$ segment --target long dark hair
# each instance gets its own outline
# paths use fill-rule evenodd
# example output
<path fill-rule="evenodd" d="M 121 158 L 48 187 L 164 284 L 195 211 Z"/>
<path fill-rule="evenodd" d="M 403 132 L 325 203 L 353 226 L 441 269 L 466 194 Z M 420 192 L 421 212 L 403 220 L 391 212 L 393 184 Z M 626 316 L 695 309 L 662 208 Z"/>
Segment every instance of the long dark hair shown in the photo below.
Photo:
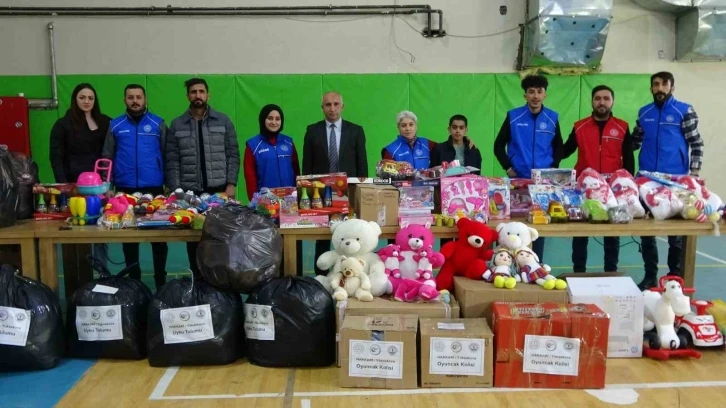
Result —
<path fill-rule="evenodd" d="M 85 89 L 88 89 L 92 91 L 94 95 L 94 104 L 91 111 L 91 115 L 95 122 L 100 126 L 101 122 L 103 119 L 100 108 L 99 98 L 95 89 L 90 83 L 80 83 L 73 90 L 71 98 L 71 103 L 69 111 L 72 121 L 74 129 L 77 130 L 87 126 L 87 123 L 84 112 L 80 108 L 76 99 L 79 92 Z"/>

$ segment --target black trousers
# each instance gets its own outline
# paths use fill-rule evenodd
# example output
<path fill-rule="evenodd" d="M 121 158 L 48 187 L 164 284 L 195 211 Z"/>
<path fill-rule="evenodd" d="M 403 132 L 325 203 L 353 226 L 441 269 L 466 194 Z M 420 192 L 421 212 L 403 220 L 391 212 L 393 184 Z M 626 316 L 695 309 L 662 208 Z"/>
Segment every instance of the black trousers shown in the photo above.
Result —
<path fill-rule="evenodd" d="M 532 242 L 532 249 L 539 259 L 540 263 L 544 263 L 544 256 L 545 238 L 543 237 L 539 237 L 539 238 Z"/>
<path fill-rule="evenodd" d="M 328 274 L 328 270 L 322 270 L 318 268 L 317 263 L 318 258 L 324 253 L 331 250 L 331 240 L 318 240 L 315 244 L 315 254 L 313 262 L 314 266 L 315 274 L 319 276 L 320 275 L 324 276 Z M 298 258 L 301 261 L 301 257 L 299 253 Z"/>
<path fill-rule="evenodd" d="M 656 242 L 656 237 L 644 237 L 641 237 L 642 258 L 644 263 L 645 275 L 644 280 L 654 280 L 657 278 L 659 257 Z M 669 247 L 668 252 L 667 262 L 669 269 L 669 273 L 672 275 L 682 276 L 682 257 L 683 253 L 682 249 L 683 241 L 683 236 L 668 236 L 668 243 Z"/>
<path fill-rule="evenodd" d="M 589 237 L 576 237 L 572 239 L 572 254 L 573 272 L 586 272 L 586 267 L 588 255 L 588 249 Z M 604 237 L 603 243 L 604 249 L 604 272 L 616 272 L 619 259 L 620 239 L 619 237 Z"/>

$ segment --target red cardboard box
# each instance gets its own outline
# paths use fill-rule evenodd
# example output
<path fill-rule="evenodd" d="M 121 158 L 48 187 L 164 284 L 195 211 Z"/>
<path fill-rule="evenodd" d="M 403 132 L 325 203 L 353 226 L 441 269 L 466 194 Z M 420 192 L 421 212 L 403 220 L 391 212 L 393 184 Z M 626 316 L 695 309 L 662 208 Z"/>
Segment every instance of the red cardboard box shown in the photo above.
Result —
<path fill-rule="evenodd" d="M 493 320 L 495 349 L 496 353 L 494 387 L 529 388 L 550 388 L 593 389 L 604 388 L 608 345 L 609 325 L 609 316 L 596 306 L 588 304 L 526 303 L 494 302 L 493 307 Z"/>

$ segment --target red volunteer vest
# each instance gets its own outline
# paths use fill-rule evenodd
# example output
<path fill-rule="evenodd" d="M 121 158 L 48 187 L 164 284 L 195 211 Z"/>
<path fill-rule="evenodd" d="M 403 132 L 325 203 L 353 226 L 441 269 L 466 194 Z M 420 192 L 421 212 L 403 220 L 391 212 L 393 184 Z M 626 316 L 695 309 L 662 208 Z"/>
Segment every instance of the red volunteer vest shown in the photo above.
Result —
<path fill-rule="evenodd" d="M 592 116 L 590 116 L 575 123 L 574 127 L 578 148 L 578 158 L 575 168 L 578 175 L 589 167 L 603 174 L 608 174 L 622 168 L 623 164 L 622 157 L 622 146 L 629 125 L 623 120 L 611 116 L 604 126 L 601 136 L 600 128 Z"/>

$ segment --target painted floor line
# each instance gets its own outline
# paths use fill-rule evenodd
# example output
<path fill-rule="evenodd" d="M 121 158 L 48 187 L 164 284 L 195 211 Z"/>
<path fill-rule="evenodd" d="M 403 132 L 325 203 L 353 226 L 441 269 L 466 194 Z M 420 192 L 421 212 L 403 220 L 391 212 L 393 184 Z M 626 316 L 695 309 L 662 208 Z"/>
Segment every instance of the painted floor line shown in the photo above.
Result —
<path fill-rule="evenodd" d="M 308 399 L 302 399 L 301 402 L 301 408 L 311 408 L 311 401 Z"/>
<path fill-rule="evenodd" d="M 710 255 L 704 252 L 696 250 L 696 254 L 706 258 L 717 262 L 721 264 L 726 265 L 726 260 Z M 663 242 L 668 242 L 667 239 L 661 237 L 657 237 L 657 239 Z"/>
<path fill-rule="evenodd" d="M 178 365 L 177 367 L 169 367 L 165 372 L 157 384 L 149 398 L 151 400 L 155 400 L 162 399 L 166 391 L 179 369 Z"/>

